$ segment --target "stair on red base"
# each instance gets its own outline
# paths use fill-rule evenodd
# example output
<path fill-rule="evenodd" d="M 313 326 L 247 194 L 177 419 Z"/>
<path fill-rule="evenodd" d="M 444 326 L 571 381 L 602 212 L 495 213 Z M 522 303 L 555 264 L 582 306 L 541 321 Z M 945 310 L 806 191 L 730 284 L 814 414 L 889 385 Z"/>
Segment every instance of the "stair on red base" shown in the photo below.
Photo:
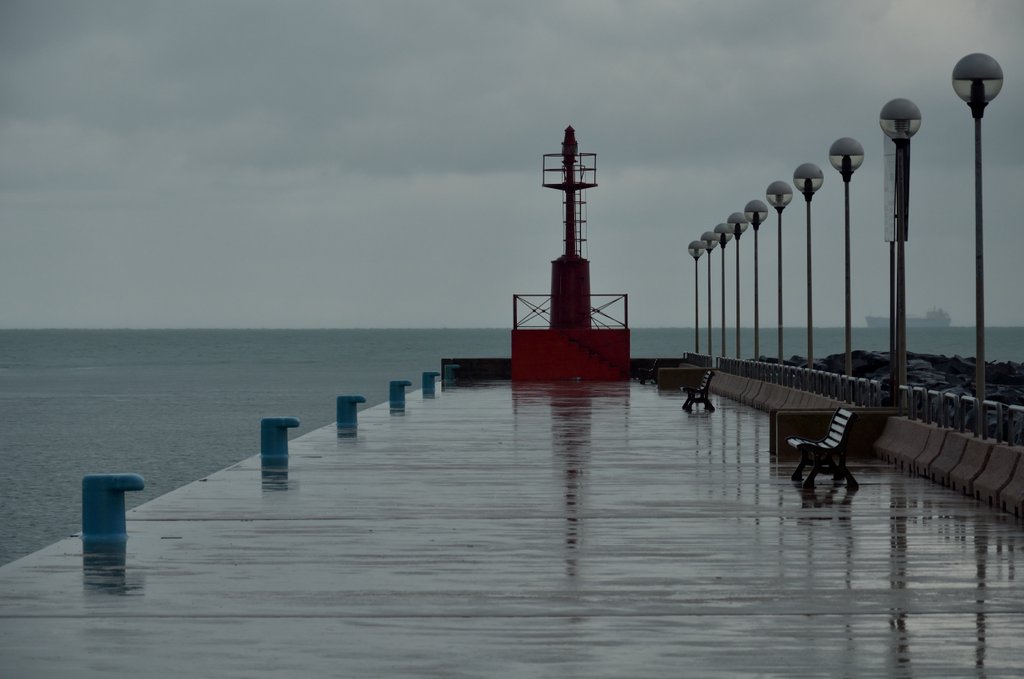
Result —
<path fill-rule="evenodd" d="M 577 379 L 599 381 L 620 381 L 629 379 L 629 329 L 562 329 L 556 330 L 512 330 L 512 380 L 560 380 Z"/>

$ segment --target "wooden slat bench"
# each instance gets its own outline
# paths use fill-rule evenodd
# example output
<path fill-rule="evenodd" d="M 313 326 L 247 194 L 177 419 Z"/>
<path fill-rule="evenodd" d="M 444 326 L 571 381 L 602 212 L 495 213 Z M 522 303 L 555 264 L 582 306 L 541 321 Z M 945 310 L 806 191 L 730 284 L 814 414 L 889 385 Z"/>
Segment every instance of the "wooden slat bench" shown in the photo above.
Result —
<path fill-rule="evenodd" d="M 786 439 L 787 443 L 801 452 L 801 460 L 792 476 L 792 480 L 798 482 L 802 480 L 802 472 L 808 464 L 812 465 L 809 475 L 803 482 L 803 488 L 813 488 L 815 476 L 820 472 L 827 469 L 832 471 L 834 480 L 845 478 L 848 489 L 857 489 L 859 485 L 846 465 L 846 449 L 852 425 L 857 419 L 856 413 L 844 408 L 838 408 L 833 415 L 826 435 L 822 439 L 813 440 L 797 436 L 791 436 Z"/>

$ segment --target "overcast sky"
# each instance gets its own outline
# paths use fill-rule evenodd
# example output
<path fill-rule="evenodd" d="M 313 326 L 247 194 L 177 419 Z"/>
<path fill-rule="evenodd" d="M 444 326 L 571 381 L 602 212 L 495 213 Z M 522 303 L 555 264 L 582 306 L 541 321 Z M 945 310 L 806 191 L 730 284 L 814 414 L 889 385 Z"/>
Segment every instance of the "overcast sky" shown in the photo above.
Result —
<path fill-rule="evenodd" d="M 629 293 L 631 326 L 691 326 L 694 266 L 686 244 L 725 219 L 806 161 L 822 166 L 826 182 L 812 203 L 815 322 L 822 327 L 842 325 L 842 181 L 826 158 L 833 140 L 850 135 L 863 143 L 868 157 L 852 181 L 854 323 L 888 310 L 888 246 L 883 240 L 881 106 L 894 97 L 911 98 L 922 110 L 923 126 L 912 142 L 908 312 L 944 306 L 958 325 L 974 325 L 973 128 L 969 110 L 950 88 L 950 71 L 961 56 L 981 50 L 1001 62 L 1007 83 L 984 117 L 987 325 L 1024 325 L 1022 290 L 1024 149 L 1024 3 L 1019 0 L 697 1 L 391 1 L 341 2 L 4 0 L 0 5 L 0 327 L 510 327 L 513 293 L 548 293 L 551 261 L 561 253 L 561 195 L 541 186 L 541 154 L 559 151 L 563 128 L 575 126 L 582 151 L 597 153 L 599 187 L 588 192 L 590 258 L 594 293 Z M 805 205 L 799 196 L 784 213 L 787 325 L 806 321 Z M 760 235 L 762 318 L 775 319 L 776 225 L 774 212 Z M 740 244 L 745 324 L 752 325 L 753 236 L 749 230 Z M 726 259 L 730 315 L 735 258 L 731 244 Z M 716 301 L 721 253 L 713 259 Z M 707 265 L 699 261 L 702 299 Z"/>

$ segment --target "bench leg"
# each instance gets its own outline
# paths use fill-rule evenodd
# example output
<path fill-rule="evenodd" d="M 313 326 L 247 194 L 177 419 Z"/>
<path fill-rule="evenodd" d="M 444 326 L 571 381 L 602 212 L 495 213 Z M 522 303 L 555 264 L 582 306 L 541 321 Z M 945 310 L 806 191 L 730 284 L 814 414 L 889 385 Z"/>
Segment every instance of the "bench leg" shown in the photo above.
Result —
<path fill-rule="evenodd" d="M 831 455 L 829 457 L 829 465 L 833 470 L 833 481 L 839 481 L 845 478 L 845 464 L 840 464 L 835 461 Z"/>
<path fill-rule="evenodd" d="M 800 482 L 803 478 L 802 473 L 807 463 L 806 454 L 801 453 L 801 459 L 796 469 L 792 475 L 791 480 L 795 482 Z"/>
<path fill-rule="evenodd" d="M 815 449 L 811 455 L 805 452 L 804 454 L 811 458 L 811 470 L 807 477 L 801 486 L 805 489 L 813 489 L 815 478 L 823 468 L 821 452 Z"/>
<path fill-rule="evenodd" d="M 811 463 L 811 470 L 807 477 L 803 482 L 802 487 L 805 489 L 812 489 L 817 475 L 822 471 L 828 468 L 834 469 L 830 453 L 824 452 L 819 449 L 815 449 L 810 452 L 806 451 L 802 452 L 805 457 L 800 464 Z"/>
<path fill-rule="evenodd" d="M 855 490 L 859 488 L 859 485 L 855 478 L 846 465 L 845 453 L 843 453 L 840 458 L 841 470 L 844 477 L 845 477 L 847 488 L 851 490 Z"/>
<path fill-rule="evenodd" d="M 829 469 L 833 471 L 833 481 L 845 480 L 848 490 L 857 490 L 860 486 L 846 465 L 845 454 L 840 454 L 838 461 L 832 453 L 820 453 L 816 451 L 813 458 L 811 471 L 802 485 L 805 489 L 813 488 L 815 479 L 819 472 Z M 800 481 L 799 473 L 809 460 L 803 459 L 793 476 L 793 481 Z"/>
<path fill-rule="evenodd" d="M 682 407 L 683 410 L 687 412 L 692 412 L 693 404 L 702 404 L 707 412 L 714 412 L 715 408 L 711 403 L 709 399 L 706 395 L 702 396 L 697 392 L 687 391 L 687 398 Z"/>
<path fill-rule="evenodd" d="M 817 466 L 813 466 L 811 471 L 803 482 L 801 486 L 805 489 L 814 489 L 814 481 L 817 475 L 819 470 Z"/>

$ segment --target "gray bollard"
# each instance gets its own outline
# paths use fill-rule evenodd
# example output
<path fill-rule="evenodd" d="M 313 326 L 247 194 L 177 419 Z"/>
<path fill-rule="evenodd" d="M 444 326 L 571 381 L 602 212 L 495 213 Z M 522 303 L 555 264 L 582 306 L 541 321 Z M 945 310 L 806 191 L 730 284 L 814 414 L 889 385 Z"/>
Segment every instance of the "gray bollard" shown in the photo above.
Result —
<path fill-rule="evenodd" d="M 444 373 L 443 384 L 444 387 L 448 387 L 455 386 L 455 371 L 460 368 L 459 364 L 450 363 L 443 366 Z"/>
<path fill-rule="evenodd" d="M 422 395 L 426 398 L 433 398 L 435 395 L 435 379 L 441 374 L 437 372 L 422 372 Z"/>
<path fill-rule="evenodd" d="M 288 466 L 288 446 L 287 429 L 300 426 L 300 421 L 293 417 L 272 417 L 261 419 L 260 427 L 261 435 L 261 462 L 264 467 L 271 467 L 280 468 Z"/>
<path fill-rule="evenodd" d="M 407 380 L 395 380 L 390 382 L 389 395 L 389 404 L 392 411 L 399 411 L 405 409 L 405 388 L 413 384 Z"/>
<path fill-rule="evenodd" d="M 127 540 L 124 492 L 143 490 L 146 483 L 140 475 L 132 473 L 121 473 L 117 474 L 88 474 L 82 478 L 82 538 L 86 552 L 109 546 L 123 545 Z"/>
<path fill-rule="evenodd" d="M 338 395 L 336 403 L 336 425 L 338 429 L 345 430 L 353 430 L 358 427 L 357 404 L 366 402 L 365 396 L 360 395 Z"/>

